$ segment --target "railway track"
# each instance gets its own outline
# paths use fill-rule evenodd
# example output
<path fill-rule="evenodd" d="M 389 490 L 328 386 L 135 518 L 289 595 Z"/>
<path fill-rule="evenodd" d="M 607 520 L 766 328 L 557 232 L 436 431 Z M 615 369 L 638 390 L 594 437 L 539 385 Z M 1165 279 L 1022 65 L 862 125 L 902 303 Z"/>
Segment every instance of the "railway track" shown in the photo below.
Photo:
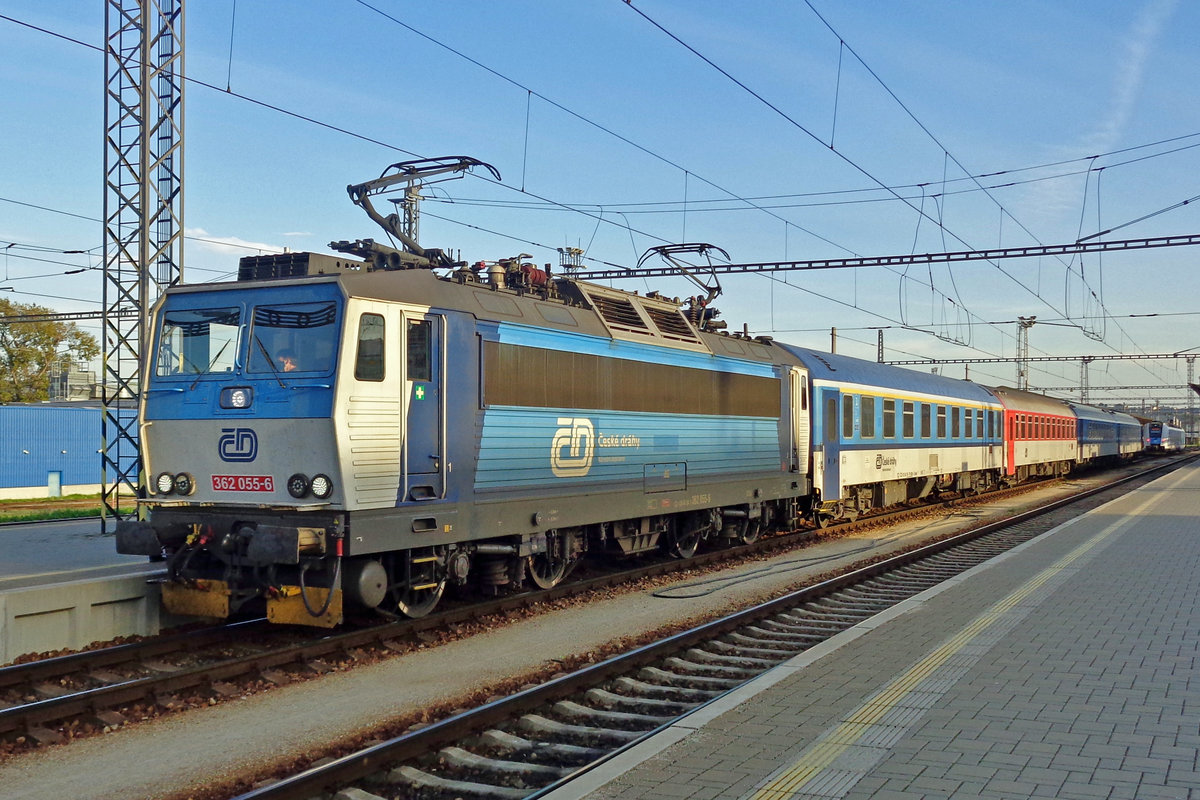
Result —
<path fill-rule="evenodd" d="M 718 697 L 805 650 L 890 607 L 1034 537 L 1173 466 L 1166 463 L 1154 469 L 868 566 L 607 660 L 237 796 L 237 800 L 300 800 L 335 797 L 362 800 L 397 797 L 435 800 L 534 797 L 555 788 Z"/>
<path fill-rule="evenodd" d="M 142 716 L 236 696 L 253 684 L 254 689 L 286 683 L 340 666 L 402 652 L 424 639 L 472 622 L 510 614 L 538 604 L 684 570 L 696 570 L 793 548 L 812 538 L 813 531 L 799 531 L 740 546 L 707 552 L 686 560 L 671 559 L 584 578 L 549 589 L 452 608 L 424 619 L 399 621 L 315 636 L 312 630 L 281 628 L 256 620 L 173 635 L 7 667 L 0 669 L 0 737 L 33 745 L 60 742 L 80 732 L 117 727 Z M 882 525 L 943 508 L 947 503 L 885 513 L 824 531 L 823 535 Z M 1026 486 L 1008 491 L 1014 493 L 1031 490 Z"/>

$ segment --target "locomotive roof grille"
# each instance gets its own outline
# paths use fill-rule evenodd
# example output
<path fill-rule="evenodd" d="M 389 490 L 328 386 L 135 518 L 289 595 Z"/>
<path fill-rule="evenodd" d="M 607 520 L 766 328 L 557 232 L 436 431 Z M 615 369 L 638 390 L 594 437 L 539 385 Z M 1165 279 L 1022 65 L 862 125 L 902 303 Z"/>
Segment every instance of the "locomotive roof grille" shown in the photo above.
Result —
<path fill-rule="evenodd" d="M 669 311 L 644 304 L 643 308 L 663 336 L 693 342 L 699 341 L 679 311 Z"/>
<path fill-rule="evenodd" d="M 595 306 L 596 310 L 609 325 L 621 329 L 649 333 L 648 328 L 630 301 L 625 299 L 594 295 L 589 298 Z"/>

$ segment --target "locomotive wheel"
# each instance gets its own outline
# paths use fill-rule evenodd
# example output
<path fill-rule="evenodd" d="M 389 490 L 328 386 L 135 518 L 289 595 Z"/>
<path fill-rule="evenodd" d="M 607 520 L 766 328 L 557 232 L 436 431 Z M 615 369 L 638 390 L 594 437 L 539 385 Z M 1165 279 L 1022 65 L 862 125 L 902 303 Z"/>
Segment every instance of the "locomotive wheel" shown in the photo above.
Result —
<path fill-rule="evenodd" d="M 399 613 L 410 618 L 419 618 L 428 615 L 436 606 L 445 591 L 447 576 L 443 565 L 443 561 L 434 548 L 421 548 L 399 554 L 399 558 L 404 560 L 395 576 L 396 581 L 391 588 Z"/>
<path fill-rule="evenodd" d="M 446 582 L 444 578 L 433 587 L 417 586 L 411 586 L 400 592 L 397 606 L 400 613 L 409 618 L 420 618 L 426 616 L 434 609 L 444 593 Z"/>
<path fill-rule="evenodd" d="M 669 551 L 672 556 L 683 559 L 691 558 L 696 553 L 702 537 L 702 531 L 697 530 L 690 533 L 682 534 L 677 532 L 672 535 L 669 547 Z"/>
<path fill-rule="evenodd" d="M 575 543 L 575 533 L 552 531 L 547 533 L 547 552 L 530 556 L 527 560 L 527 570 L 530 580 L 541 589 L 551 589 L 565 577 L 573 563 L 571 557 Z"/>
<path fill-rule="evenodd" d="M 829 527 L 832 521 L 832 517 L 819 512 L 815 512 L 812 517 L 813 521 L 817 528 L 821 529 L 825 529 Z"/>
<path fill-rule="evenodd" d="M 761 520 L 746 520 L 745 525 L 739 537 L 740 542 L 744 544 L 752 544 L 758 540 L 763 526 Z"/>

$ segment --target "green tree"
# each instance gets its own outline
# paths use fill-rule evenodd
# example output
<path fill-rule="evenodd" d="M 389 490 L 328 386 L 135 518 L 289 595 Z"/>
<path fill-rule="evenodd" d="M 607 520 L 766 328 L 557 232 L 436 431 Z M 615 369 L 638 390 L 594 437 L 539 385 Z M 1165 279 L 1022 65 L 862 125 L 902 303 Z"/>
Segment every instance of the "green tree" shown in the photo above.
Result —
<path fill-rule="evenodd" d="M 0 299 L 0 402 L 32 402 L 47 399 L 49 375 L 52 366 L 64 360 L 85 361 L 92 359 L 99 353 L 99 345 L 95 337 L 79 329 L 71 322 L 43 320 L 23 322 L 7 322 L 8 318 L 26 315 L 48 315 L 56 312 L 48 308 L 31 304 L 22 304 Z"/>

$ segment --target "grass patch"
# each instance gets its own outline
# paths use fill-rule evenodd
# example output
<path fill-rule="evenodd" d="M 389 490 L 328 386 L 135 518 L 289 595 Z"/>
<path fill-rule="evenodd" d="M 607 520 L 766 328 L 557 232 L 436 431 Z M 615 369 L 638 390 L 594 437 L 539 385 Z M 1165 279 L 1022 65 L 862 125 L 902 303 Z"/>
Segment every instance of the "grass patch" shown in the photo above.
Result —
<path fill-rule="evenodd" d="M 47 509 L 39 511 L 26 509 L 18 511 L 5 512 L 0 505 L 0 523 L 7 522 L 20 522 L 95 517 L 100 515 L 99 507 L 91 508 L 69 508 Z"/>
<path fill-rule="evenodd" d="M 44 505 L 49 506 L 60 505 L 65 502 L 77 504 L 81 502 L 91 501 L 99 507 L 101 497 L 97 494 L 74 494 L 58 497 L 33 498 L 21 499 L 0 499 L 0 512 L 4 507 L 17 505 L 22 506 Z"/>

